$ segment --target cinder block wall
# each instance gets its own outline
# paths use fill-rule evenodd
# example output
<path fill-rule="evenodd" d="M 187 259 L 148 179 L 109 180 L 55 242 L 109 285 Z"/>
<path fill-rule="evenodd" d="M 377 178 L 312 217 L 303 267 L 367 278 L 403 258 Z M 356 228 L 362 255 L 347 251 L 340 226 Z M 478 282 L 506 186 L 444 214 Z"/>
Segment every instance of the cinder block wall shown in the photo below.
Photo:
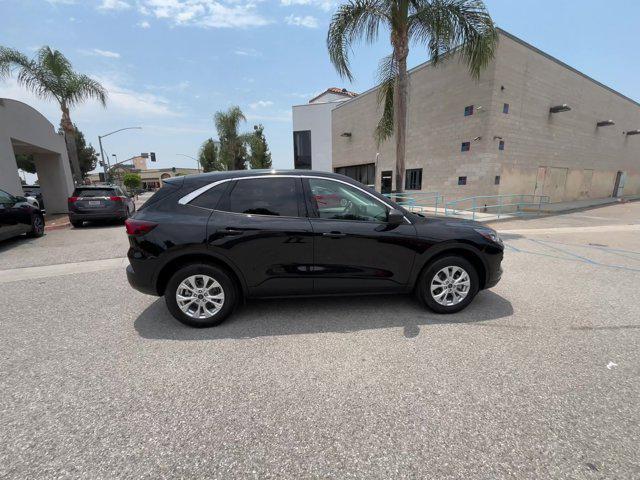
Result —
<path fill-rule="evenodd" d="M 413 70 L 410 75 L 406 168 L 423 168 L 422 192 L 440 192 L 450 199 L 477 195 L 512 194 L 548 194 L 553 201 L 608 197 L 612 195 L 617 171 L 624 171 L 627 176 L 624 194 L 640 194 L 640 136 L 627 137 L 621 132 L 640 128 L 640 106 L 502 31 L 496 57 L 477 81 L 470 77 L 465 66 L 454 57 L 437 67 L 426 64 Z M 377 101 L 377 88 L 343 104 L 332 112 L 333 167 L 376 163 L 376 188 L 380 189 L 380 172 L 386 170 L 395 171 L 394 138 L 390 139 L 378 148 L 372 135 L 381 113 Z M 549 107 L 566 103 L 573 109 L 569 112 L 549 114 Z M 597 120 L 615 120 L 616 126 L 596 128 Z M 475 115 L 464 117 L 464 107 L 474 105 Z M 461 142 L 471 142 L 470 152 L 461 152 Z M 458 186 L 459 176 L 467 176 L 467 186 Z M 500 136 L 506 144 L 503 152 L 498 149 L 500 140 Z M 509 103 L 509 114 L 503 114 L 504 103 Z M 343 132 L 350 132 L 352 137 L 341 137 Z M 495 185 L 496 176 L 500 176 L 500 185 Z"/>

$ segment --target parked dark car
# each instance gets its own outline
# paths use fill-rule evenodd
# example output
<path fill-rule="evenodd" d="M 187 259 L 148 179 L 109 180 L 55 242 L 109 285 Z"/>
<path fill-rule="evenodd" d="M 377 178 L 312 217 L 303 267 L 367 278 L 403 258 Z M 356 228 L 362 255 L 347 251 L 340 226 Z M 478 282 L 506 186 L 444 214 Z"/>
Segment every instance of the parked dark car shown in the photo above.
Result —
<path fill-rule="evenodd" d="M 127 276 L 131 286 L 145 293 L 165 297 L 167 307 L 176 319 L 188 325 L 199 327 L 216 325 L 225 319 L 244 298 L 321 295 L 415 293 L 429 308 L 440 313 L 454 313 L 466 307 L 479 290 L 494 286 L 500 280 L 503 245 L 495 231 L 475 222 L 423 216 L 411 213 L 361 184 L 341 175 L 309 171 L 253 171 L 213 173 L 169 179 L 126 224 L 129 241 Z M 318 205 L 318 193 L 341 198 L 327 206 Z"/>
<path fill-rule="evenodd" d="M 40 185 L 23 185 L 22 188 L 25 196 L 30 196 L 36 199 L 39 207 L 41 211 L 45 212 L 45 206 L 42 194 Z"/>
<path fill-rule="evenodd" d="M 26 233 L 29 237 L 39 237 L 43 235 L 45 223 L 43 214 L 41 210 L 30 205 L 27 201 L 25 197 L 12 195 L 0 189 L 0 240 L 3 240 Z"/>
<path fill-rule="evenodd" d="M 119 186 L 102 185 L 104 186 L 86 186 L 78 187 L 73 191 L 73 196 L 68 198 L 68 213 L 71 224 L 76 228 L 82 227 L 85 221 L 124 221 L 135 212 L 135 204 L 132 198 L 125 193 Z"/>

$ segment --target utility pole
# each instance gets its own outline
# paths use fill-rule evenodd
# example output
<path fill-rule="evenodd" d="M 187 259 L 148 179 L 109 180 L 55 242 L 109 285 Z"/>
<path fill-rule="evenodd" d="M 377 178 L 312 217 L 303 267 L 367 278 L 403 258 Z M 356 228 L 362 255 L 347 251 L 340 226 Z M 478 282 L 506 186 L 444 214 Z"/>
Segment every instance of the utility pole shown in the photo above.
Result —
<path fill-rule="evenodd" d="M 136 127 L 127 127 L 116 130 L 103 135 L 98 135 L 101 156 L 103 163 L 104 172 L 105 176 L 105 181 L 109 180 L 107 179 L 108 172 L 108 167 L 110 170 L 110 165 L 107 157 L 105 157 L 103 148 L 102 143 L 102 138 L 106 137 L 111 135 L 125 130 L 137 129 L 141 129 L 143 128 L 138 126 Z"/>

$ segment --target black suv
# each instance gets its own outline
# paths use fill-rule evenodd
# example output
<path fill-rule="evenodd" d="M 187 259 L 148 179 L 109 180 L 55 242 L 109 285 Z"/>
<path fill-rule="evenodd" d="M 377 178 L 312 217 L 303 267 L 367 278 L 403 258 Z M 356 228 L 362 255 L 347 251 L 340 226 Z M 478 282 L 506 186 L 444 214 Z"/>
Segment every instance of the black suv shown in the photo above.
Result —
<path fill-rule="evenodd" d="M 495 231 L 475 222 L 423 216 L 409 212 L 371 189 L 342 175 L 309 171 L 268 171 L 253 170 L 211 173 L 169 179 L 126 224 L 130 244 L 127 274 L 130 284 L 140 292 L 165 297 L 167 307 L 176 319 L 188 325 L 198 327 L 213 326 L 224 320 L 242 299 L 264 297 L 398 293 L 415 292 L 419 299 L 435 312 L 452 313 L 466 308 L 479 290 L 494 286 L 500 280 L 503 245 Z"/>

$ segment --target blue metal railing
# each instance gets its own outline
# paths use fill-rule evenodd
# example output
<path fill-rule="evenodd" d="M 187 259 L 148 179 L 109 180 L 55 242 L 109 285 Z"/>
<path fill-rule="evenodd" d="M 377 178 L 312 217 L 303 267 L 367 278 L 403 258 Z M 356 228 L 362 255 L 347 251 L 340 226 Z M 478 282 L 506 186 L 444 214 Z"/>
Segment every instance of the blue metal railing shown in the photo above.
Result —
<path fill-rule="evenodd" d="M 410 193 L 405 192 L 399 193 L 382 194 L 386 197 L 410 211 L 420 213 L 425 211 L 432 213 L 438 214 L 438 208 L 442 209 L 444 202 L 444 196 L 436 192 L 414 192 Z"/>
<path fill-rule="evenodd" d="M 549 197 L 545 196 L 521 194 L 511 194 L 507 195 L 499 195 L 477 196 L 450 201 L 444 203 L 445 216 L 457 215 L 461 212 L 472 212 L 472 219 L 475 220 L 477 212 L 488 213 L 492 213 L 499 218 L 502 214 L 517 215 L 531 215 L 540 214 L 542 204 L 549 204 Z"/>

